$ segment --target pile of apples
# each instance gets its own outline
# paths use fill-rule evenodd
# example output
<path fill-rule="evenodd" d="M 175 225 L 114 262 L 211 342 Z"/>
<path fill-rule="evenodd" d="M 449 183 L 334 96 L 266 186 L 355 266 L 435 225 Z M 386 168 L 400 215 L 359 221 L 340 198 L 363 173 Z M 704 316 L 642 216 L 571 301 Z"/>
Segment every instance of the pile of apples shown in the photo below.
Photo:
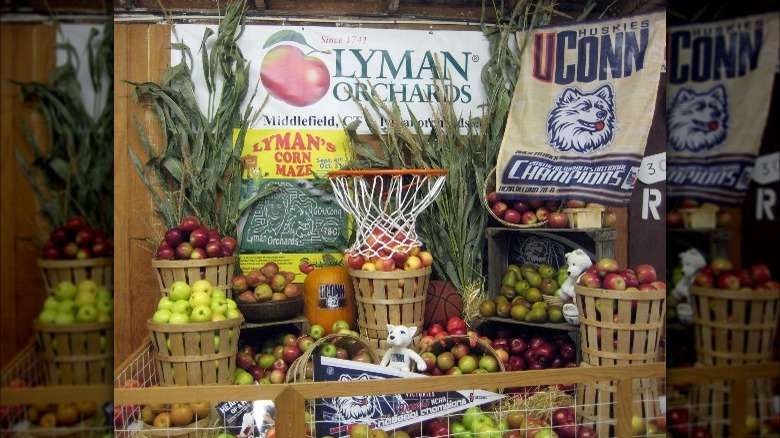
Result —
<path fill-rule="evenodd" d="M 288 368 L 305 352 L 313 347 L 316 341 L 325 336 L 326 331 L 323 326 L 316 324 L 311 326 L 308 334 L 297 335 L 291 332 L 283 332 L 254 343 L 242 343 L 236 357 L 236 374 L 234 383 L 238 385 L 246 385 L 255 383 L 264 384 L 277 384 L 285 382 Z M 340 347 L 333 343 L 323 343 L 319 348 L 318 353 L 323 356 L 370 363 L 372 358 L 365 350 L 352 355 L 347 349 Z M 333 333 L 358 336 L 358 333 L 351 329 L 348 322 L 341 320 L 334 322 L 331 328 Z M 307 380 L 312 378 L 310 366 L 305 371 Z"/>
<path fill-rule="evenodd" d="M 191 402 L 187 403 L 162 404 L 164 403 L 147 404 L 142 408 L 140 416 L 142 421 L 147 425 L 161 428 L 180 427 L 185 427 L 210 416 L 211 406 L 209 402 Z"/>
<path fill-rule="evenodd" d="M 97 414 L 98 406 L 95 402 L 66 402 L 56 404 L 42 403 L 34 404 L 27 407 L 26 412 L 26 417 L 31 424 L 43 428 L 70 427 L 94 417 Z"/>
<path fill-rule="evenodd" d="M 375 227 L 372 232 L 361 247 L 353 251 L 345 251 L 343 262 L 349 268 L 355 270 L 389 272 L 400 270 L 414 270 L 431 266 L 433 262 L 433 257 L 431 253 L 422 249 L 417 243 L 408 238 L 405 233 L 401 231 L 391 234 L 379 227 Z"/>
<path fill-rule="evenodd" d="M 103 322 L 112 320 L 114 303 L 113 294 L 110 290 L 99 286 L 96 282 L 90 279 L 85 279 L 76 284 L 67 280 L 59 282 L 55 287 L 54 294 L 47 297 L 44 302 L 42 311 L 38 315 L 38 321 L 44 324 L 51 324 L 64 325 L 80 323 Z"/>
<path fill-rule="evenodd" d="M 658 279 L 657 273 L 654 267 L 648 264 L 639 264 L 634 269 L 626 268 L 622 269 L 614 259 L 608 258 L 602 258 L 595 264 L 590 266 L 579 278 L 578 284 L 590 288 L 613 290 L 640 291 L 651 290 L 666 290 L 666 284 Z"/>
<path fill-rule="evenodd" d="M 513 200 L 500 196 L 497 192 L 493 191 L 487 195 L 486 199 L 492 213 L 496 217 L 510 223 L 517 224 L 530 225 L 538 223 L 549 223 L 551 227 L 562 228 L 568 226 L 568 217 L 563 213 L 558 211 L 562 204 L 560 200 Z"/>
<path fill-rule="evenodd" d="M 461 339 L 454 340 L 438 349 L 438 354 L 433 351 L 439 341 L 435 341 L 420 354 L 426 365 L 426 369 L 422 374 L 432 376 L 489 373 L 501 371 L 498 356 L 477 348 L 479 344 L 473 338 L 461 335 Z"/>
<path fill-rule="evenodd" d="M 102 257 L 112 257 L 114 251 L 113 236 L 106 236 L 105 231 L 87 224 L 86 220 L 80 216 L 72 216 L 67 221 L 65 225 L 52 230 L 42 250 L 42 258 L 50 260 L 65 259 L 72 259 L 81 260 Z"/>
<path fill-rule="evenodd" d="M 564 282 L 568 276 L 566 266 L 556 269 L 550 265 L 544 265 L 536 266 L 528 264 L 521 266 L 509 263 L 502 278 L 502 285 L 496 297 L 481 302 L 479 307 L 481 316 L 486 317 L 496 316 L 522 322 L 539 323 L 549 322 L 554 323 L 564 323 L 564 316 L 560 305 L 549 306 L 544 300 L 544 296 L 555 296 L 560 284 Z"/>
<path fill-rule="evenodd" d="M 235 275 L 232 281 L 232 288 L 234 292 L 238 294 L 236 300 L 241 303 L 253 303 L 283 300 L 298 297 L 302 294 L 301 285 L 293 282 L 295 278 L 295 273 L 280 270 L 278 264 L 274 262 L 268 262 L 263 266 L 244 274 Z"/>
<path fill-rule="evenodd" d="M 178 226 L 166 230 L 163 239 L 157 248 L 156 255 L 158 260 L 197 260 L 211 258 L 230 257 L 235 253 L 238 244 L 235 238 L 230 236 L 221 236 L 218 230 L 209 228 L 200 223 L 199 219 L 193 216 L 188 216 L 183 218 Z"/>
<path fill-rule="evenodd" d="M 724 258 L 715 258 L 707 265 L 700 269 L 694 277 L 693 284 L 702 287 L 732 290 L 737 290 L 780 291 L 780 283 L 772 278 L 771 270 L 766 264 L 760 263 L 751 264 L 748 268 L 736 268 L 730 259 Z"/>
<path fill-rule="evenodd" d="M 152 321 L 156 323 L 181 324 L 212 322 L 240 318 L 242 314 L 237 309 L 236 302 L 226 296 L 225 291 L 213 287 L 208 280 L 197 280 L 191 285 L 183 281 L 177 281 L 172 284 L 168 295 L 161 298 L 158 302 L 157 309 L 152 317 Z"/>

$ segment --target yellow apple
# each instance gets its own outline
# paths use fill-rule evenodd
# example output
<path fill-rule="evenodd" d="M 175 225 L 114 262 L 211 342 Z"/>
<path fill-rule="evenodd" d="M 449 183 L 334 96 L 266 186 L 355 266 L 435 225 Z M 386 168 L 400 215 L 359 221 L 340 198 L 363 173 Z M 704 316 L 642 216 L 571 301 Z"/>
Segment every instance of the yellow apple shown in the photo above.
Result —
<path fill-rule="evenodd" d="M 372 262 L 367 262 L 362 265 L 361 270 L 366 271 L 373 272 L 377 270 L 376 267 L 376 265 Z"/>
<path fill-rule="evenodd" d="M 428 251 L 420 251 L 419 256 L 418 256 L 421 262 L 422 266 L 422 267 L 426 267 L 431 266 L 433 262 L 433 258 L 432 254 Z"/>
<path fill-rule="evenodd" d="M 189 302 L 193 310 L 195 307 L 202 306 L 210 307 L 211 301 L 210 294 L 204 291 L 200 290 L 198 291 L 194 291 L 191 296 Z"/>
<path fill-rule="evenodd" d="M 191 286 L 192 292 L 193 294 L 198 291 L 206 292 L 210 297 L 212 290 L 212 286 L 209 281 L 201 279 L 194 282 Z"/>
<path fill-rule="evenodd" d="M 411 270 L 420 269 L 422 266 L 422 260 L 417 256 L 410 256 L 406 261 L 404 264 L 404 270 L 408 270 L 407 271 Z"/>

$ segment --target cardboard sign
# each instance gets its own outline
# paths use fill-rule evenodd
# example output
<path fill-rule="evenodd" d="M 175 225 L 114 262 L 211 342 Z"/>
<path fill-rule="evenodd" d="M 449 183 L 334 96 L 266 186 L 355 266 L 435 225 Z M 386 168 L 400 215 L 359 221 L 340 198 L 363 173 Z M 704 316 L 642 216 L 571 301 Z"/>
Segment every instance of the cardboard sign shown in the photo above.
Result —
<path fill-rule="evenodd" d="M 433 124 L 431 103 L 437 101 L 441 91 L 433 78 L 437 76 L 436 63 L 440 63 L 464 133 L 466 132 L 470 115 L 480 116 L 487 97 L 481 82 L 481 70 L 490 57 L 489 43 L 481 31 L 406 30 L 359 27 L 247 25 L 238 43 L 243 54 L 250 62 L 249 84 L 258 84 L 257 107 L 265 96 L 269 96 L 258 122 L 258 128 L 275 129 L 341 129 L 344 123 L 361 120 L 358 133 L 370 133 L 360 107 L 350 96 L 355 95 L 361 106 L 367 104 L 366 95 L 373 88 L 387 105 L 398 104 L 405 124 L 414 126 L 408 110 L 414 113 L 422 130 L 429 133 Z M 178 37 L 194 51 L 200 46 L 206 25 L 194 24 L 178 24 L 172 42 Z M 194 56 L 193 77 L 197 98 L 202 108 L 207 108 L 207 95 L 200 56 Z M 180 52 L 172 48 L 171 59 L 175 62 L 182 58 Z"/>
<path fill-rule="evenodd" d="M 778 56 L 779 18 L 777 12 L 709 23 L 670 27 L 668 38 L 667 135 L 669 158 L 667 193 L 670 198 L 691 198 L 726 205 L 741 205 L 747 191 L 767 118 Z"/>
<path fill-rule="evenodd" d="M 664 53 L 665 13 L 661 11 L 616 19 L 538 28 L 528 33 L 518 33 L 518 44 L 525 46 L 520 73 L 510 109 L 508 124 L 498 157 L 496 177 L 496 189 L 499 195 L 508 199 L 579 199 L 624 207 L 629 201 L 643 156 L 655 104 Z"/>
<path fill-rule="evenodd" d="M 482 390 L 457 391 L 422 393 L 405 393 L 375 396 L 360 396 L 319 399 L 315 400 L 315 416 L 318 436 L 348 437 L 350 427 L 355 424 L 369 424 L 371 428 L 380 428 L 387 431 L 415 424 L 434 418 L 445 417 L 450 414 L 472 407 L 500 400 L 506 396 Z M 372 364 L 324 357 L 315 354 L 314 381 L 347 381 L 395 378 L 425 378 L 426 376 Z"/>
<path fill-rule="evenodd" d="M 323 253 L 330 249 L 345 247 L 348 233 L 348 222 L 347 215 L 331 195 L 313 183 L 315 176 L 325 177 L 328 171 L 342 168 L 347 162 L 347 139 L 343 130 L 248 130 L 242 154 L 245 164 L 242 181 L 241 200 L 247 200 L 273 183 L 280 188 L 278 192 L 260 200 L 239 219 L 238 236 L 240 250 L 239 259 L 242 270 L 247 272 L 270 261 L 276 262 L 282 270 L 296 273 L 296 283 L 304 280 L 299 266 L 305 259 L 312 263 L 320 261 Z"/>

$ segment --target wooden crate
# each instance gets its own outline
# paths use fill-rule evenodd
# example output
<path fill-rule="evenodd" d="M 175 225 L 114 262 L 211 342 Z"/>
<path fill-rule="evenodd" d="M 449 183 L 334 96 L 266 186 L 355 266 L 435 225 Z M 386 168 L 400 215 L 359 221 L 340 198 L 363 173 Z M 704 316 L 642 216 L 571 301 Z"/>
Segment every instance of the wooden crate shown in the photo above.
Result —
<path fill-rule="evenodd" d="M 583 249 L 591 258 L 595 262 L 602 258 L 615 258 L 615 243 L 617 232 L 614 228 L 580 230 L 566 229 L 515 229 L 490 227 L 486 229 L 488 272 L 486 284 L 488 294 L 491 298 L 496 296 L 501 286 L 501 281 L 506 269 L 509 264 L 523 264 L 527 263 L 535 265 L 548 264 L 556 268 L 565 265 L 564 254 L 578 248 Z"/>

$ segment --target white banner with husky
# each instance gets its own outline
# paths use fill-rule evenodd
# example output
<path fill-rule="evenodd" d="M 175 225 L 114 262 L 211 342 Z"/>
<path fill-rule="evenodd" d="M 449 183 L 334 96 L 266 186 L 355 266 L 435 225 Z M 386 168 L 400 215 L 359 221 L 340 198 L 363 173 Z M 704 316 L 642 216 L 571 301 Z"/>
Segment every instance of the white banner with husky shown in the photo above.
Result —
<path fill-rule="evenodd" d="M 424 132 L 430 132 L 432 124 L 431 102 L 435 103 L 441 94 L 436 64 L 440 64 L 445 76 L 445 84 L 454 103 L 464 133 L 467 129 L 470 116 L 482 116 L 480 106 L 488 100 L 481 81 L 481 70 L 490 57 L 489 43 L 481 31 L 406 30 L 369 28 L 312 26 L 247 25 L 238 43 L 244 57 L 250 61 L 250 85 L 258 84 L 258 97 L 254 103 L 257 108 L 267 95 L 267 101 L 255 128 L 278 129 L 340 129 L 344 123 L 362 120 L 357 132 L 363 134 L 370 133 L 359 105 L 353 99 L 353 95 L 361 105 L 367 105 L 366 95 L 371 85 L 385 103 L 399 105 L 404 123 L 410 127 L 413 123 L 409 110 L 413 113 Z M 196 96 L 202 108 L 208 108 L 208 99 L 199 50 L 205 29 L 212 26 L 196 24 L 178 24 L 171 42 L 182 41 L 193 51 L 193 78 Z M 172 63 L 177 63 L 182 57 L 181 52 L 173 47 L 171 54 Z M 208 44 L 213 44 L 216 38 L 210 37 Z"/>
<path fill-rule="evenodd" d="M 669 157 L 667 176 L 667 197 L 676 199 L 691 198 L 726 205 L 740 205 L 747 191 L 767 119 L 776 67 L 778 60 L 779 16 L 777 12 L 729 20 L 668 28 L 667 146 Z"/>
<path fill-rule="evenodd" d="M 620 206 L 628 204 L 643 156 L 652 119 L 664 55 L 665 13 L 660 11 L 615 19 L 540 28 L 517 34 L 518 43 L 526 45 L 505 134 L 498 157 L 496 176 L 496 190 L 500 196 L 510 199 L 576 199 Z"/>

